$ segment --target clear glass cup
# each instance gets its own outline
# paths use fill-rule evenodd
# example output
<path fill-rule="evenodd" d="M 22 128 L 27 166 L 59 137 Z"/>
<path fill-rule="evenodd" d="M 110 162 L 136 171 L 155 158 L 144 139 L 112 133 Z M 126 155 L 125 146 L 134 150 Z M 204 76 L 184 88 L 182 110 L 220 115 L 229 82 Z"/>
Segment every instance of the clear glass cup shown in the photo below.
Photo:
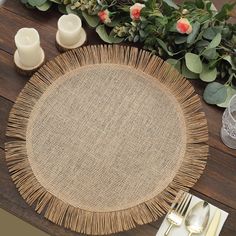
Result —
<path fill-rule="evenodd" d="M 236 149 L 236 95 L 234 95 L 231 99 L 228 106 L 224 112 L 222 119 L 221 138 L 224 144 L 230 148 L 235 149 Z"/>

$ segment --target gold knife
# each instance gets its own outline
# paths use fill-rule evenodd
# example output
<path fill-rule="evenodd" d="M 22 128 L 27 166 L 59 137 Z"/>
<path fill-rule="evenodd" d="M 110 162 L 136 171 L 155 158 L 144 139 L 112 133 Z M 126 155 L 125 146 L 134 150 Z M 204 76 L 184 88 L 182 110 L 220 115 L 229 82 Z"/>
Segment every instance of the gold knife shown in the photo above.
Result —
<path fill-rule="evenodd" d="M 216 234 L 220 220 L 221 216 L 221 210 L 219 209 L 217 209 L 209 226 L 207 232 L 205 236 L 216 236 Z"/>

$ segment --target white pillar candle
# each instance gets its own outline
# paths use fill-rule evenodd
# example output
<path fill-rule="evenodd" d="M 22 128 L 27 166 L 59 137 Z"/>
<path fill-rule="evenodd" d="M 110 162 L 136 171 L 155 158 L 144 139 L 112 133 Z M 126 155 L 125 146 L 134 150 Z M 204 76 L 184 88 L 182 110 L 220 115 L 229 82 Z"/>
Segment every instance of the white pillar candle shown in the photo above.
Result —
<path fill-rule="evenodd" d="M 40 40 L 38 32 L 33 28 L 23 28 L 19 30 L 15 36 L 15 42 L 17 49 L 19 57 L 19 59 L 22 64 L 23 65 L 27 67 L 34 67 L 38 65 L 42 60 L 42 50 L 40 46 Z"/>
<path fill-rule="evenodd" d="M 67 46 L 71 46 L 77 44 L 80 39 L 80 34 L 82 26 L 81 20 L 77 15 L 73 14 L 67 14 L 69 15 L 64 15 L 59 18 L 58 23 L 58 27 L 59 39 L 61 44 Z"/>

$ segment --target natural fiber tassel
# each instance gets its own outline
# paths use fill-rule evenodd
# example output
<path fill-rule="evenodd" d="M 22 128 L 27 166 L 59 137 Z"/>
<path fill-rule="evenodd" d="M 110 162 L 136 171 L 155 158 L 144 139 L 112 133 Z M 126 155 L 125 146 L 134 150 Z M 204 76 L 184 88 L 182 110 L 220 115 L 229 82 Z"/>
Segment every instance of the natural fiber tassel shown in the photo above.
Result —
<path fill-rule="evenodd" d="M 130 47 L 114 45 L 103 45 L 99 46 L 91 46 L 83 47 L 73 51 L 69 51 L 57 57 L 45 65 L 36 73 L 33 76 L 22 91 L 16 101 L 11 111 L 6 135 L 17 140 L 6 143 L 6 158 L 11 176 L 23 198 L 31 205 L 36 204 L 36 211 L 39 213 L 45 212 L 45 217 L 55 223 L 77 232 L 96 235 L 109 234 L 131 229 L 137 225 L 141 225 L 154 221 L 167 212 L 171 204 L 180 190 L 187 190 L 193 186 L 202 173 L 205 167 L 208 154 L 208 132 L 206 119 L 204 114 L 201 110 L 201 103 L 199 97 L 195 95 L 194 90 L 190 83 L 183 78 L 174 68 L 159 58 L 145 51 Z M 28 121 L 32 110 L 41 96 L 50 86 L 56 80 L 84 66 L 103 63 L 119 64 L 135 68 L 141 73 L 143 73 L 156 79 L 171 92 L 179 103 L 185 117 L 186 131 L 187 135 L 186 140 L 186 151 L 184 159 L 180 168 L 176 176 L 166 189 L 158 195 L 151 199 L 134 207 L 118 211 L 104 212 L 92 212 L 72 206 L 53 195 L 42 186 L 35 177 L 28 160 L 26 145 L 26 134 Z"/>

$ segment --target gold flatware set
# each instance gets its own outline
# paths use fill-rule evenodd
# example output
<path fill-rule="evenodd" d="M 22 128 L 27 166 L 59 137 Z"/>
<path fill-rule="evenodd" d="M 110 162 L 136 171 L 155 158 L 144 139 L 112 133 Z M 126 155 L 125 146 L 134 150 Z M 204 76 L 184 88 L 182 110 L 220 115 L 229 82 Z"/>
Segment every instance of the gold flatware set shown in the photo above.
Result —
<path fill-rule="evenodd" d="M 164 235 L 168 236 L 172 230 L 174 231 L 173 227 L 180 227 L 184 223 L 186 228 L 188 232 L 188 236 L 197 235 L 203 233 L 207 227 L 209 222 L 210 214 L 210 205 L 205 201 L 201 201 L 196 204 L 189 210 L 192 198 L 191 194 L 184 192 L 168 213 L 166 218 L 169 223 L 169 226 L 166 231 Z M 211 221 L 205 234 L 205 236 L 216 236 L 216 232 L 219 224 L 221 215 L 221 211 L 217 210 Z"/>

